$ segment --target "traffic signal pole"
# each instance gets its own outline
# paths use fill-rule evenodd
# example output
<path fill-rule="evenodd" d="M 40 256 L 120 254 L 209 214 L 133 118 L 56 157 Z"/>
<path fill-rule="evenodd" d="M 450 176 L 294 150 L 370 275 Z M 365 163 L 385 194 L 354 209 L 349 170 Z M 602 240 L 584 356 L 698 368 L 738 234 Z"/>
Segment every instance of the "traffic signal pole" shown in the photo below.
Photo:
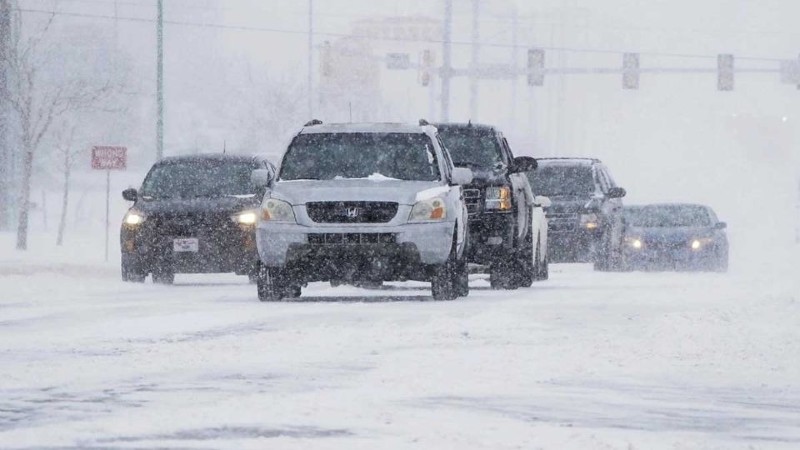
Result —
<path fill-rule="evenodd" d="M 453 8 L 453 0 L 445 0 L 445 13 L 443 31 L 443 63 L 440 75 L 442 88 L 441 89 L 441 120 L 447 123 L 450 119 L 449 111 L 450 107 L 450 81 L 452 74 L 452 66 L 451 44 L 452 30 Z"/>
<path fill-rule="evenodd" d="M 158 15 L 157 22 L 157 128 L 156 133 L 157 145 L 156 159 L 160 160 L 163 156 L 164 124 L 164 81 L 163 77 L 164 73 L 163 54 L 163 0 L 157 0 Z"/>

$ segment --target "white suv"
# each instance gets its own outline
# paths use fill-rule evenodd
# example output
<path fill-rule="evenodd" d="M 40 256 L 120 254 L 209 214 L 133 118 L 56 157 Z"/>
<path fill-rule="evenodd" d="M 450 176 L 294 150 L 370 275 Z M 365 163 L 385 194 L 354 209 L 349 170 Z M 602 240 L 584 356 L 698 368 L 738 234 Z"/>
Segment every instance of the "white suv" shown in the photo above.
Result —
<path fill-rule="evenodd" d="M 455 168 L 435 128 L 422 121 L 419 126 L 400 124 L 323 124 L 313 120 L 307 124 L 293 140 L 285 152 L 277 179 L 268 182 L 257 231 L 257 245 L 261 262 L 257 284 L 259 300 L 266 301 L 300 297 L 302 286 L 315 281 L 348 282 L 431 281 L 434 299 L 449 300 L 468 294 L 468 272 L 465 249 L 468 244 L 468 219 L 461 186 L 472 181 L 470 169 Z"/>

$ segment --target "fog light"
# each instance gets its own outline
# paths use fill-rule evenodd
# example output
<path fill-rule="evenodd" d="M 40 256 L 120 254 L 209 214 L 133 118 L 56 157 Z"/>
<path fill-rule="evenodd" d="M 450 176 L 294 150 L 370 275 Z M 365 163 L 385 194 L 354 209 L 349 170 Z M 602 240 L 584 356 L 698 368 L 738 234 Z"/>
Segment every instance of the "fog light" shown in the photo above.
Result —
<path fill-rule="evenodd" d="M 633 248 L 637 249 L 641 249 L 643 244 L 642 245 L 642 241 L 638 239 L 634 239 L 631 244 Z"/>
<path fill-rule="evenodd" d="M 489 237 L 487 240 L 487 244 L 492 245 L 499 245 L 503 243 L 503 239 L 504 238 L 495 236 L 496 237 Z"/>
<path fill-rule="evenodd" d="M 698 250 L 700 249 L 702 245 L 700 241 L 698 240 L 694 240 L 691 244 L 691 248 L 694 250 Z"/>
<path fill-rule="evenodd" d="M 590 223 L 586 223 L 585 226 L 586 228 L 592 230 L 597 228 L 598 226 L 598 224 L 594 222 L 588 222 Z"/>

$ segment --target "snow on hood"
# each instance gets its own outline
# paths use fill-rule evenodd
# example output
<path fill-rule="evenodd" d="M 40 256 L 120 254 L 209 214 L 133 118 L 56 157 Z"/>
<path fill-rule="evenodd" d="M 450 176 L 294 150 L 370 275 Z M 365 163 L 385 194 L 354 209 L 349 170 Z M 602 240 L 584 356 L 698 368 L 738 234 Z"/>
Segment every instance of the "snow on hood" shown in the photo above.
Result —
<path fill-rule="evenodd" d="M 301 205 L 308 202 L 327 201 L 379 201 L 396 202 L 400 204 L 413 205 L 417 200 L 419 194 L 434 189 L 444 187 L 441 182 L 421 181 L 409 181 L 389 179 L 383 179 L 378 181 L 368 178 L 360 179 L 318 180 L 303 180 L 281 181 L 277 182 L 272 190 L 271 197 L 283 200 L 295 205 Z"/>

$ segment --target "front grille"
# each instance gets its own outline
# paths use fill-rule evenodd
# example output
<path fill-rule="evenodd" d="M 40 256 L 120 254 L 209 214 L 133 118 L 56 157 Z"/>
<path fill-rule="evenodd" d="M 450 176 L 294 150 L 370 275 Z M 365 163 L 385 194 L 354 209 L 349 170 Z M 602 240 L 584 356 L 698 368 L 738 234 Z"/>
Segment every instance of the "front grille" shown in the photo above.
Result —
<path fill-rule="evenodd" d="M 572 231 L 578 228 L 579 222 L 579 217 L 577 214 L 565 213 L 558 213 L 554 214 L 548 212 L 547 215 L 549 231 Z"/>
<path fill-rule="evenodd" d="M 306 205 L 306 210 L 311 220 L 316 223 L 385 223 L 389 222 L 396 216 L 398 209 L 398 203 L 390 202 L 362 202 L 311 202 Z"/>
<path fill-rule="evenodd" d="M 153 230 L 156 235 L 167 237 L 195 237 L 220 234 L 224 234 L 235 229 L 234 225 L 229 219 L 227 214 L 196 214 L 192 215 L 162 215 L 150 218 L 144 223 Z"/>
<path fill-rule="evenodd" d="M 389 244 L 396 243 L 396 238 L 394 234 L 388 233 L 317 233 L 308 235 L 308 243 L 314 245 L 352 245 L 375 244 Z"/>
<path fill-rule="evenodd" d="M 482 204 L 482 194 L 480 189 L 473 188 L 463 189 L 463 194 L 469 215 L 472 216 L 480 213 Z"/>

